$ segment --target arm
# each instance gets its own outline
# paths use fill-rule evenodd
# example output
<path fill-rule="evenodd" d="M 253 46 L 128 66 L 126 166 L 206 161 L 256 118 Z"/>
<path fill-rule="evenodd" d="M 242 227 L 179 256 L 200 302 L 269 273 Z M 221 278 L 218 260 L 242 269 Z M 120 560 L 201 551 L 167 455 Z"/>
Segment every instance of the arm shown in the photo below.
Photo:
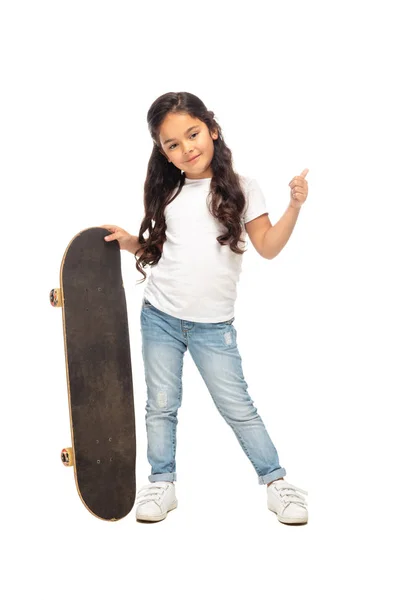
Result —
<path fill-rule="evenodd" d="M 140 257 L 142 253 L 142 250 L 138 240 L 138 236 L 131 235 L 127 249 L 130 253 L 134 254 L 138 257 Z"/>
<path fill-rule="evenodd" d="M 104 237 L 104 240 L 108 242 L 116 240 L 118 241 L 121 250 L 126 250 L 133 254 L 138 258 L 140 258 L 143 252 L 143 248 L 139 242 L 139 237 L 130 234 L 125 230 L 115 225 L 102 225 L 101 227 L 111 232 L 112 233 Z M 161 254 L 162 252 L 163 244 L 157 244 L 157 246 L 160 250 Z"/>
<path fill-rule="evenodd" d="M 271 259 L 278 255 L 286 244 L 293 230 L 299 214 L 300 208 L 289 206 L 278 222 L 274 225 L 272 225 L 267 214 L 262 215 L 245 224 L 246 230 L 253 245 L 259 254 L 264 258 Z"/>
<path fill-rule="evenodd" d="M 262 255 L 264 258 L 271 259 L 275 258 L 280 252 L 286 244 L 290 237 L 297 221 L 300 210 L 300 208 L 296 208 L 291 205 L 289 205 L 285 212 L 277 223 L 264 233 L 262 244 Z"/>
<path fill-rule="evenodd" d="M 271 259 L 277 256 L 286 244 L 290 237 L 297 221 L 300 210 L 308 195 L 308 183 L 305 179 L 309 169 L 304 169 L 300 175 L 293 178 L 289 184 L 291 188 L 291 198 L 289 206 L 278 222 L 273 227 L 266 213 L 245 224 L 245 226 L 253 245 L 259 254 L 264 258 Z"/>
<path fill-rule="evenodd" d="M 142 249 L 138 239 L 138 236 L 133 236 L 132 234 L 128 251 L 134 254 L 139 258 L 143 252 L 143 249 Z M 157 246 L 160 250 L 162 254 L 163 245 L 161 244 L 157 244 Z"/>

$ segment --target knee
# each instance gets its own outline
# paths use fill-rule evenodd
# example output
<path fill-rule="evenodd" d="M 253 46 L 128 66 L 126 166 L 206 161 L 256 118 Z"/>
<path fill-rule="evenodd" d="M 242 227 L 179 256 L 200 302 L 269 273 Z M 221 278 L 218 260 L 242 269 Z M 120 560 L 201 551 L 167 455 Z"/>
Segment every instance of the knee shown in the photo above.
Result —
<path fill-rule="evenodd" d="M 148 396 L 146 404 L 146 412 L 159 411 L 160 409 L 164 409 L 168 407 L 168 393 L 166 389 L 161 389 L 152 394 Z"/>
<path fill-rule="evenodd" d="M 164 387 L 155 390 L 150 394 L 148 394 L 146 405 L 146 413 L 157 412 L 165 412 L 172 413 L 176 412 L 179 407 L 181 403 L 180 394 L 179 392 L 177 393 L 170 389 Z"/>
<path fill-rule="evenodd" d="M 233 424 L 237 424 L 244 423 L 256 420 L 260 418 L 257 410 L 253 403 L 249 401 L 245 403 L 230 403 L 229 405 L 225 405 L 220 411 L 224 417 L 229 423 Z"/>

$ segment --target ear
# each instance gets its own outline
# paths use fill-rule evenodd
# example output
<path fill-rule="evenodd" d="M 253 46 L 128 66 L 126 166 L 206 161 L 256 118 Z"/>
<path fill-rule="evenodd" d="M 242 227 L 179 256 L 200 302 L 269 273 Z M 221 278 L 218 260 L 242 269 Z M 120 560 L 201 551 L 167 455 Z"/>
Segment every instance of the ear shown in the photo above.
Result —
<path fill-rule="evenodd" d="M 211 136 L 214 140 L 218 139 L 218 130 L 216 129 L 212 132 Z"/>

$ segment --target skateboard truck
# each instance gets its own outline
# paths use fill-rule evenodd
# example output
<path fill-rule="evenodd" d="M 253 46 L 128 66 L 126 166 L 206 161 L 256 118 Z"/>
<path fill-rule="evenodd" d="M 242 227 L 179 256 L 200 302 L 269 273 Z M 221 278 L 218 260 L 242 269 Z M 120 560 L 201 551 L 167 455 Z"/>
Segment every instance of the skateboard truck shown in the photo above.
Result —
<path fill-rule="evenodd" d="M 60 288 L 53 288 L 50 293 L 50 302 L 53 307 L 59 307 L 63 306 L 62 292 Z"/>
<path fill-rule="evenodd" d="M 73 466 L 74 464 L 74 459 L 73 448 L 69 447 L 65 448 L 61 451 L 61 459 L 65 467 L 66 466 Z"/>

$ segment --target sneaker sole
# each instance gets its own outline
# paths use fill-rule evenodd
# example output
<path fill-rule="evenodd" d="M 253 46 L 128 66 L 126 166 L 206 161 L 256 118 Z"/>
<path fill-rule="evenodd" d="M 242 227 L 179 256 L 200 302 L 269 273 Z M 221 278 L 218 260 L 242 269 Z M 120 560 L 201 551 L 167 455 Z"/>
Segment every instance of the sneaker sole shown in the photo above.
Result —
<path fill-rule="evenodd" d="M 136 516 L 136 520 L 140 522 L 157 522 L 163 520 L 167 517 L 168 512 L 177 508 L 178 503 L 177 499 L 166 512 L 159 515 L 153 515 L 145 516 L 147 515 L 139 516 L 141 517 Z"/>
<path fill-rule="evenodd" d="M 276 514 L 279 521 L 285 524 L 295 524 L 308 523 L 308 517 L 304 518 L 305 517 L 287 517 L 279 516 L 277 512 L 273 509 L 269 507 L 267 508 L 272 512 Z"/>

